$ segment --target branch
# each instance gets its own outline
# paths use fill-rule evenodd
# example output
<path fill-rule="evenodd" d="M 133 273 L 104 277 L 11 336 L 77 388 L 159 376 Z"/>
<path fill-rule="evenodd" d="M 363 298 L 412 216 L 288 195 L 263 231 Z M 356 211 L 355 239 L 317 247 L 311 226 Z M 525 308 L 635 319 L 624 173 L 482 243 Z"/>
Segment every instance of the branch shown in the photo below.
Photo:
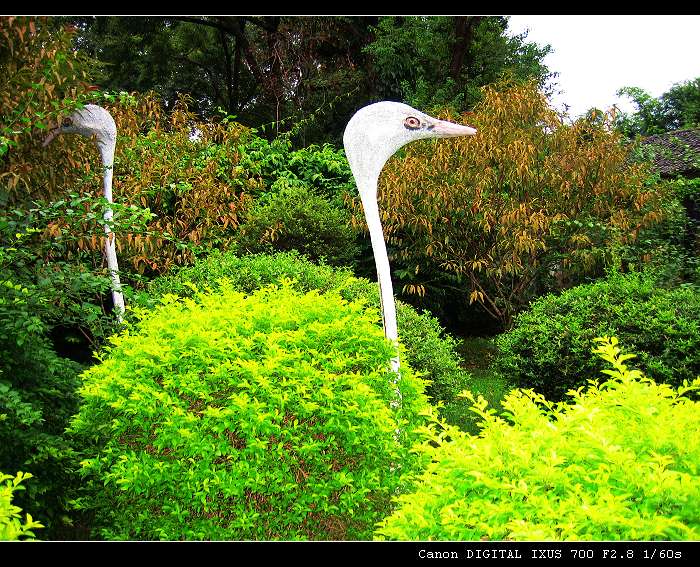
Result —
<path fill-rule="evenodd" d="M 279 24 L 280 17 L 274 17 L 268 18 L 247 16 L 242 18 L 249 22 L 268 32 L 273 33 L 277 31 Z"/>
<path fill-rule="evenodd" d="M 244 29 L 246 18 L 240 17 L 218 17 L 215 19 L 208 19 L 193 17 L 180 16 L 172 18 L 173 20 L 207 26 L 228 34 L 233 35 L 236 39 L 249 69 L 257 81 L 268 94 L 272 94 L 274 99 L 274 92 L 270 93 L 269 82 L 260 67 L 252 52 L 247 38 Z"/>

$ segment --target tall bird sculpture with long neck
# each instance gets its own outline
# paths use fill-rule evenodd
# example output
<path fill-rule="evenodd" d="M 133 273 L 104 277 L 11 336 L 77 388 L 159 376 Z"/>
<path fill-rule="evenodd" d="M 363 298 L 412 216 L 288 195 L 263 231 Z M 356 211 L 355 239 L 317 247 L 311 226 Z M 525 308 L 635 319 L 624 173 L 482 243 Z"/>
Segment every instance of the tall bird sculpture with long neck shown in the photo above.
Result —
<path fill-rule="evenodd" d="M 380 300 L 385 336 L 396 345 L 398 338 L 396 311 L 389 262 L 377 201 L 378 176 L 386 162 L 399 148 L 412 141 L 421 139 L 469 136 L 476 134 L 476 129 L 433 118 L 403 103 L 384 101 L 363 107 L 352 117 L 346 127 L 343 138 L 346 155 L 353 173 L 366 217 L 376 266 L 380 291 Z M 400 364 L 398 355 L 392 360 L 392 369 L 398 373 Z"/>
<path fill-rule="evenodd" d="M 90 104 L 66 117 L 60 126 L 52 130 L 42 145 L 47 146 L 57 135 L 65 133 L 76 133 L 93 139 L 101 155 L 103 170 L 103 195 L 109 203 L 113 203 L 112 192 L 113 165 L 116 143 L 116 125 L 110 113 L 105 108 Z M 104 251 L 111 280 L 112 298 L 117 319 L 121 324 L 125 308 L 123 296 L 121 289 L 116 251 L 116 239 L 110 228 L 109 223 L 113 216 L 112 208 L 107 206 L 104 213 L 106 239 Z"/>

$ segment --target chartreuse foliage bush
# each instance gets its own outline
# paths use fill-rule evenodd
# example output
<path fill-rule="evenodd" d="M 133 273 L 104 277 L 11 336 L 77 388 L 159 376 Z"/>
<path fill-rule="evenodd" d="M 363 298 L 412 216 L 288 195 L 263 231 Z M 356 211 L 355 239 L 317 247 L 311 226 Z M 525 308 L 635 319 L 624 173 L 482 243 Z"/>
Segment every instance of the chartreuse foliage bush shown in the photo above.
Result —
<path fill-rule="evenodd" d="M 19 484 L 27 479 L 33 476 L 29 473 L 24 473 L 20 472 L 13 477 L 0 472 L 0 541 L 24 539 L 34 539 L 33 529 L 44 527 L 41 523 L 33 520 L 30 514 L 26 514 L 24 522 L 22 521 L 21 512 L 21 508 L 12 504 L 12 499 L 15 493 L 25 488 Z"/>
<path fill-rule="evenodd" d="M 168 293 L 187 297 L 194 294 L 194 288 L 220 290 L 223 284 L 248 294 L 266 285 L 279 283 L 284 279 L 290 279 L 294 288 L 302 292 L 314 291 L 339 293 L 346 301 L 362 300 L 378 309 L 380 304 L 377 285 L 362 278 L 356 278 L 348 268 L 334 268 L 324 264 L 316 264 L 295 252 L 241 256 L 228 252 L 214 251 L 211 255 L 171 274 L 149 281 L 148 292 L 137 298 L 142 307 L 149 308 L 157 304 L 159 298 Z M 429 383 L 426 393 L 437 402 L 443 402 L 442 415 L 451 423 L 465 426 L 473 421 L 467 410 L 467 404 L 456 396 L 467 385 L 470 375 L 460 367 L 460 358 L 456 351 L 456 341 L 444 331 L 437 319 L 426 313 L 419 313 L 411 306 L 398 301 L 397 308 L 400 342 L 405 348 L 405 357 L 414 369 L 422 374 Z"/>
<path fill-rule="evenodd" d="M 700 403 L 690 400 L 684 394 L 700 389 L 700 379 L 676 389 L 643 377 L 639 371 L 628 369 L 624 362 L 633 355 L 622 355 L 615 339 L 603 339 L 596 352 L 613 367 L 608 381 L 600 385 L 590 380 L 588 388 L 571 391 L 567 403 L 552 403 L 531 390 L 514 390 L 505 398 L 502 418 L 486 407 L 484 399 L 474 400 L 473 410 L 483 417 L 483 428 L 478 438 L 449 427 L 437 435 L 422 448 L 433 460 L 416 485 L 415 492 L 398 497 L 399 508 L 377 529 L 378 538 L 409 540 L 506 540 L 697 540 L 700 536 L 700 445 L 696 442 L 700 431 Z"/>
<path fill-rule="evenodd" d="M 517 317 L 513 329 L 497 338 L 499 353 L 496 362 L 496 369 L 519 387 L 532 388 L 555 401 L 561 400 L 567 391 L 585 384 L 585 376 L 597 375 L 603 364 L 588 355 L 591 341 L 597 336 L 614 335 L 639 355 L 639 367 L 654 380 L 676 385 L 700 375 L 700 294 L 694 286 L 666 290 L 658 287 L 653 276 L 641 273 L 622 274 L 612 273 L 607 279 L 573 288 L 558 295 L 549 295 L 534 302 L 528 310 Z"/>
<path fill-rule="evenodd" d="M 199 294 L 181 301 L 172 296 L 130 330 L 114 337 L 101 362 L 85 372 L 81 408 L 73 422 L 72 433 L 93 445 L 82 466 L 93 495 L 83 498 L 83 505 L 94 508 L 101 536 L 110 539 L 347 539 L 370 538 L 374 524 L 388 513 L 391 498 L 405 486 L 404 475 L 414 473 L 424 457 L 410 450 L 431 412 L 422 382 L 406 364 L 398 385 L 388 367 L 394 348 L 384 339 L 377 312 L 358 302 L 348 303 L 336 294 L 300 294 L 285 284 L 281 288 L 267 287 L 248 296 L 224 286 L 216 295 Z"/>

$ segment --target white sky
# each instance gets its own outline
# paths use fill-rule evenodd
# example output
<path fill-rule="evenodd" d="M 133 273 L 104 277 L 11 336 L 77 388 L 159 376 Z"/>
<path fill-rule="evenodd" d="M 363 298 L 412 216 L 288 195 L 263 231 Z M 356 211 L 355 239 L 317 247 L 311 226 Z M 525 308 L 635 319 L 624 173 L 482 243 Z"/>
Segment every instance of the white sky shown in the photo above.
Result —
<path fill-rule="evenodd" d="M 555 51 L 544 59 L 550 71 L 558 72 L 557 83 L 563 94 L 553 97 L 557 107 L 566 102 L 570 107 L 569 113 L 574 118 L 595 106 L 606 110 L 614 104 L 626 112 L 633 111 L 634 107 L 627 97 L 617 98 L 615 92 L 623 86 L 638 86 L 657 98 L 675 84 L 700 77 L 700 16 L 662 16 L 640 15 L 632 16 L 520 15 L 510 17 L 509 32 L 513 35 L 529 28 L 527 40 L 541 44 L 550 44 Z"/>

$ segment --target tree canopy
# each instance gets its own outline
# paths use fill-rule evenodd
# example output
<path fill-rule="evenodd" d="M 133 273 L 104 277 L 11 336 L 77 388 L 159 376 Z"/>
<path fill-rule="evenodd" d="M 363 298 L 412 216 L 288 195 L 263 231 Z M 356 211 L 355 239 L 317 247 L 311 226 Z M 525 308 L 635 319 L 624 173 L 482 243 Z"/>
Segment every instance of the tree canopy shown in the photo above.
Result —
<path fill-rule="evenodd" d="M 639 87 L 626 86 L 618 91 L 618 95 L 627 96 L 634 102 L 636 109 L 633 113 L 623 114 L 618 118 L 618 126 L 626 135 L 633 137 L 637 135 L 646 136 L 682 129 L 700 126 L 700 77 L 692 80 L 676 84 L 656 99 Z"/>
<path fill-rule="evenodd" d="M 428 141 L 411 144 L 385 167 L 380 180 L 379 197 L 385 230 L 395 258 L 396 276 L 403 283 L 403 292 L 423 296 L 460 290 L 451 303 L 477 302 L 507 329 L 514 314 L 545 286 L 561 284 L 546 282 L 550 277 L 565 278 L 592 271 L 609 248 L 619 242 L 634 241 L 641 228 L 658 221 L 658 194 L 644 186 L 648 171 L 645 165 L 627 163 L 629 150 L 620 140 L 621 135 L 613 130 L 608 119 L 588 117 L 569 125 L 549 104 L 534 82 L 523 84 L 500 84 L 484 88 L 484 97 L 467 120 L 479 131 L 478 136 L 460 138 L 438 145 Z"/>
<path fill-rule="evenodd" d="M 154 17 L 76 17 L 64 19 L 76 27 L 75 45 L 91 56 L 107 64 L 99 84 L 107 90 L 145 91 L 154 90 L 162 96 L 168 107 L 183 93 L 192 96 L 194 111 L 209 117 L 219 109 L 251 127 L 273 122 L 275 134 L 300 123 L 301 143 L 339 139 L 348 116 L 358 107 L 378 99 L 398 99 L 427 108 L 448 105 L 457 111 L 467 110 L 480 99 L 480 88 L 506 73 L 517 79 L 535 78 L 542 86 L 553 76 L 542 61 L 551 49 L 526 41 L 525 35 L 509 36 L 507 17 L 476 16 L 388 17 L 254 17 L 250 16 Z M 320 112 L 323 124 L 313 120 Z"/>

